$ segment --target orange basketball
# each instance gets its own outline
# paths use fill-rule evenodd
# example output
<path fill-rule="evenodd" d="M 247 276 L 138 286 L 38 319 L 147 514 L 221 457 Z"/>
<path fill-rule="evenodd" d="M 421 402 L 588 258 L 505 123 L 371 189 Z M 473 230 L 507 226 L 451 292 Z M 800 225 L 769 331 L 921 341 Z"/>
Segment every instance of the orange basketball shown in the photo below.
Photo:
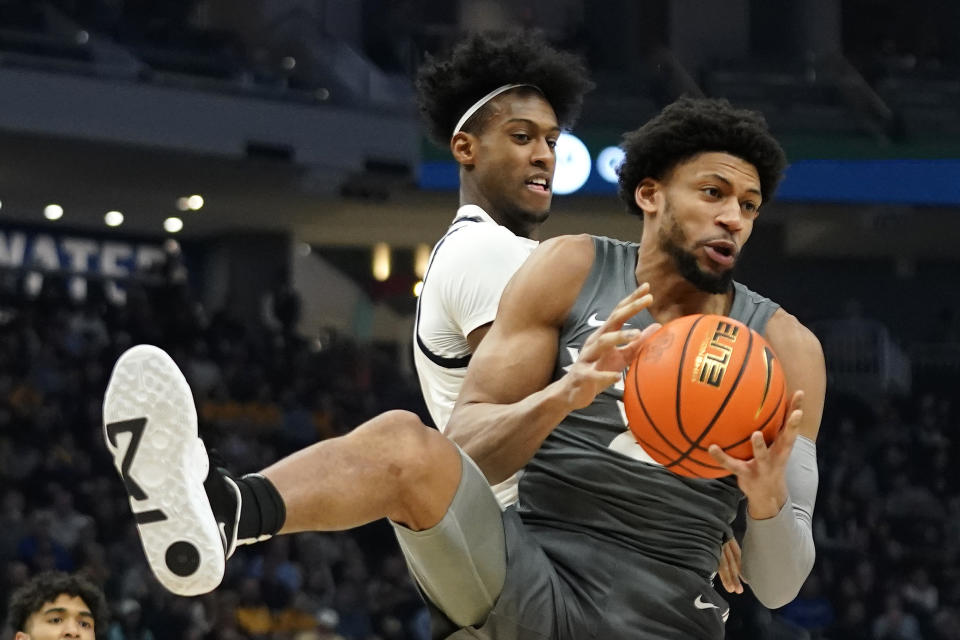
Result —
<path fill-rule="evenodd" d="M 666 324 L 644 344 L 627 373 L 624 394 L 625 409 L 630 428 L 639 443 L 652 458 L 674 472 L 687 477 L 714 478 L 729 474 L 707 453 L 710 444 L 717 444 L 733 457 L 747 459 L 754 457 L 749 435 L 759 429 L 769 445 L 783 425 L 787 403 L 785 380 L 779 361 L 765 339 L 742 323 L 724 316 L 701 314 L 681 317 Z"/>

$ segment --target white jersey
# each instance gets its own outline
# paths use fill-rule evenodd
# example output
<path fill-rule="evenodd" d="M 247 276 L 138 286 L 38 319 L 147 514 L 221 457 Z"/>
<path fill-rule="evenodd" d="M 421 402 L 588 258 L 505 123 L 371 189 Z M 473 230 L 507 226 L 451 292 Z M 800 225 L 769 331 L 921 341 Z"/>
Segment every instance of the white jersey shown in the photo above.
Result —
<path fill-rule="evenodd" d="M 465 205 L 459 209 L 449 229 L 434 247 L 418 302 L 414 334 L 414 359 L 423 395 L 432 418 L 441 432 L 445 430 L 463 383 L 471 354 L 466 338 L 472 331 L 494 320 L 502 293 L 510 279 L 537 245 L 536 241 L 517 236 L 505 227 L 496 223 L 483 209 L 475 205 Z M 517 475 L 493 487 L 501 504 L 506 506 L 517 501 Z"/>

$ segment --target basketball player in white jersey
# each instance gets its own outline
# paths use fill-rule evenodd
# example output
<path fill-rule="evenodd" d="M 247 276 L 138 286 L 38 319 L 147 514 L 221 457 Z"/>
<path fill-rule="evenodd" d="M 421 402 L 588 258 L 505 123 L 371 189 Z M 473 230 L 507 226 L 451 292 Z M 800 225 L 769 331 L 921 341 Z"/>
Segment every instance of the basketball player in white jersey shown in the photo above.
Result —
<path fill-rule="evenodd" d="M 449 60 L 430 60 L 419 69 L 420 107 L 435 142 L 449 146 L 460 167 L 460 206 L 449 229 L 433 248 L 418 305 L 414 333 L 414 358 L 426 404 L 437 427 L 444 432 L 460 390 L 470 358 L 493 321 L 500 298 L 507 283 L 537 244 L 539 230 L 549 213 L 555 159 L 554 149 L 562 124 L 569 127 L 590 84 L 580 63 L 564 64 L 549 49 L 531 50 L 518 38 L 492 47 L 489 41 L 477 37 L 457 49 Z M 502 134 L 505 145 L 477 145 L 471 135 L 483 129 L 497 115 L 507 116 Z M 494 489 L 504 507 L 516 501 L 516 478 L 509 478 Z"/>

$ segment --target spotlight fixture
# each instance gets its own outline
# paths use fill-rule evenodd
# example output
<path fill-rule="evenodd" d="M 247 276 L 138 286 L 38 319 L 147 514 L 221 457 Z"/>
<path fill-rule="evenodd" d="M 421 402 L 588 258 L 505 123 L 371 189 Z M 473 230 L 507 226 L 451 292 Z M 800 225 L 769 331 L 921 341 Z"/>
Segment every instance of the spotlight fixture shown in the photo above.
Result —
<path fill-rule="evenodd" d="M 182 219 L 175 217 L 169 217 L 164 221 L 163 226 L 164 230 L 170 233 L 176 233 L 182 230 L 184 225 Z"/>
<path fill-rule="evenodd" d="M 115 210 L 111 210 L 106 213 L 104 217 L 105 224 L 110 227 L 117 227 L 121 225 L 124 220 L 124 216 L 122 212 Z"/>

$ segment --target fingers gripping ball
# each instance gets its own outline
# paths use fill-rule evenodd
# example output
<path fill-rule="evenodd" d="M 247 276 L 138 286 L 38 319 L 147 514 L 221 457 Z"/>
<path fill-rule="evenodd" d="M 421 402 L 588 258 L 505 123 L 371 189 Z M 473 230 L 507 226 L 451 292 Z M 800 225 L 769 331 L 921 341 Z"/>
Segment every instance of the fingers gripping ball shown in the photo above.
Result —
<path fill-rule="evenodd" d="M 787 404 L 785 380 L 779 361 L 765 339 L 742 323 L 723 316 L 702 314 L 681 317 L 664 325 L 641 349 L 627 373 L 624 396 L 625 409 L 631 431 L 652 458 L 674 472 L 688 477 L 715 478 L 729 474 L 707 453 L 710 444 L 716 444 L 733 457 L 747 459 L 754 457 L 749 435 L 760 429 L 769 445 L 783 426 Z"/>

